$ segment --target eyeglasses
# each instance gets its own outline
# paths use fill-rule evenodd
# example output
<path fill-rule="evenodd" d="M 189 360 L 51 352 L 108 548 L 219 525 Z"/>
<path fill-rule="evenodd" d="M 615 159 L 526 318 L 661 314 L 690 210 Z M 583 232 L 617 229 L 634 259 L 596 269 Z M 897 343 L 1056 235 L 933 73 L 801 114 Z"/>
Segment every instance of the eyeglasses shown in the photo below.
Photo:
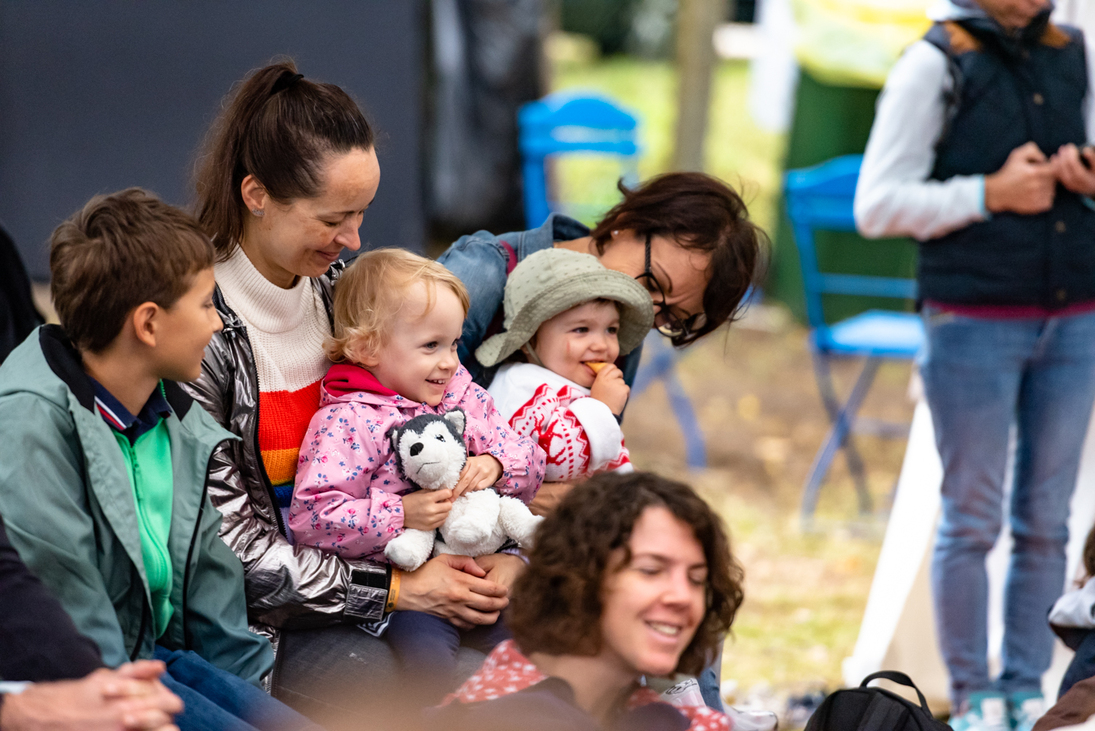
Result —
<path fill-rule="evenodd" d="M 706 320 L 704 313 L 696 313 L 683 320 L 677 317 L 671 310 L 661 285 L 652 271 L 651 264 L 651 250 L 652 234 L 647 233 L 645 241 L 645 262 L 644 271 L 635 278 L 644 284 L 649 293 L 657 295 L 653 303 L 656 310 L 656 316 L 655 320 L 656 328 L 662 335 L 672 338 L 687 337 L 703 326 Z"/>

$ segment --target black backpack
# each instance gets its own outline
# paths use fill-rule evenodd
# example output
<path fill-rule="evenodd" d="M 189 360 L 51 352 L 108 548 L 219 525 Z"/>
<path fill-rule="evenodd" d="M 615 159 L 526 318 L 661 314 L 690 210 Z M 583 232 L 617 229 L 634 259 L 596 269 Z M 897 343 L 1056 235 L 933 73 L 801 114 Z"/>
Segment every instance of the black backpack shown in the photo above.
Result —
<path fill-rule="evenodd" d="M 858 688 L 837 691 L 827 697 L 807 722 L 805 731 L 950 731 L 950 726 L 934 718 L 929 710 L 925 697 L 906 674 L 894 671 L 880 671 L 867 676 Z M 919 706 L 894 693 L 881 688 L 867 687 L 870 682 L 877 679 L 884 679 L 913 688 L 916 692 L 920 702 Z"/>

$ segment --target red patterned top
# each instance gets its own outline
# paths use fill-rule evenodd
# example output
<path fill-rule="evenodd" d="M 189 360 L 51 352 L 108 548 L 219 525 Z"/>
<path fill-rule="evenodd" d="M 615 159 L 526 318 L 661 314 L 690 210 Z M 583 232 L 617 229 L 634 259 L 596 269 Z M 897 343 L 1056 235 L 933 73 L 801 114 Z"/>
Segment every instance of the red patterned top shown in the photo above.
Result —
<path fill-rule="evenodd" d="M 473 703 L 497 699 L 506 695 L 518 693 L 548 678 L 529 659 L 522 654 L 513 640 L 507 640 L 499 645 L 492 651 L 478 671 L 446 698 L 442 705 L 453 703 Z M 732 731 L 731 719 L 726 715 L 705 706 L 673 706 L 691 722 L 687 731 Z M 664 703 L 660 695 L 648 688 L 639 688 L 632 695 L 625 706 L 627 710 L 655 703 Z"/>

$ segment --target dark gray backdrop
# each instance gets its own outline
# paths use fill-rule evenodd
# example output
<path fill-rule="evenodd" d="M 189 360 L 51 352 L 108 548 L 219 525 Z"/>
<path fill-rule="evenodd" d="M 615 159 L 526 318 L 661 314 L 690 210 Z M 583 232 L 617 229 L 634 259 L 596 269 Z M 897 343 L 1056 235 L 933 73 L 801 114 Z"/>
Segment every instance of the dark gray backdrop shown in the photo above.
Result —
<path fill-rule="evenodd" d="M 196 148 L 232 84 L 277 55 L 290 55 L 307 77 L 339 84 L 360 102 L 379 133 L 378 151 L 382 172 L 380 190 L 362 228 L 362 240 L 373 246 L 392 245 L 422 251 L 425 233 L 421 176 L 421 134 L 426 13 L 422 0 L 265 0 L 261 2 L 228 2 L 224 0 L 100 0 L 88 3 L 65 0 L 4 0 L 0 5 L 0 216 L 18 244 L 33 279 L 48 279 L 47 239 L 53 228 L 94 194 L 136 185 L 148 188 L 170 202 L 185 206 L 193 202 L 191 175 Z"/>

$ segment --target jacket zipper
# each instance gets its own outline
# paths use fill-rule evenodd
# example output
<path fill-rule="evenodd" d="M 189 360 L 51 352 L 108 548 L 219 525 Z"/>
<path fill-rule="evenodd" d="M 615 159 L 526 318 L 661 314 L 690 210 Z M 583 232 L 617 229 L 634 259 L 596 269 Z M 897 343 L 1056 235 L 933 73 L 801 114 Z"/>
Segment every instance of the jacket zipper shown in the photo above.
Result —
<path fill-rule="evenodd" d="M 142 596 L 142 607 L 141 622 L 138 629 L 137 638 L 133 649 L 130 654 L 130 661 L 137 661 L 143 642 L 143 638 L 145 630 L 147 617 L 150 613 L 151 609 L 144 601 Z"/>
<path fill-rule="evenodd" d="M 256 366 L 253 371 L 255 388 L 253 395 L 255 405 L 255 425 L 253 439 L 253 446 L 255 451 L 256 459 L 264 487 L 270 500 L 275 524 L 282 535 L 287 536 L 287 529 L 284 523 L 273 487 L 265 468 L 258 439 L 258 427 L 261 406 L 260 401 L 261 389 Z M 245 327 L 236 315 L 222 299 L 224 311 L 232 316 L 234 323 L 230 326 L 226 325 L 224 333 L 240 334 L 250 350 L 252 362 L 254 358 L 254 351 Z"/>
<path fill-rule="evenodd" d="M 261 415 L 261 386 L 256 366 L 254 374 L 255 382 L 255 426 L 253 439 L 255 452 L 261 476 L 268 495 L 270 499 L 275 522 L 281 534 L 286 537 L 288 533 L 283 520 L 277 498 L 265 467 L 259 442 L 259 431 L 258 426 Z M 244 337 L 251 349 L 251 345 L 245 330 Z"/>
<path fill-rule="evenodd" d="M 129 461 L 134 466 L 133 489 L 136 509 L 140 520 L 148 521 L 141 493 L 136 484 L 139 476 L 139 467 L 131 445 L 126 445 Z M 135 645 L 130 655 L 130 660 L 135 661 L 139 655 L 147 622 L 148 616 L 154 611 L 153 607 L 142 600 L 142 615 Z M 166 553 L 166 548 L 162 553 L 158 550 L 162 547 L 154 542 L 155 552 L 155 557 L 158 563 L 162 563 L 163 553 Z"/>
<path fill-rule="evenodd" d="M 210 471 L 210 465 L 217 448 L 227 440 L 215 444 L 210 451 L 203 477 L 203 486 L 197 515 L 187 554 L 185 566 L 181 606 L 184 647 L 189 648 L 191 644 L 187 631 L 187 624 L 186 620 L 191 563 L 198 537 L 201 531 L 201 523 L 204 511 L 204 504 L 207 493 L 206 478 Z"/>

